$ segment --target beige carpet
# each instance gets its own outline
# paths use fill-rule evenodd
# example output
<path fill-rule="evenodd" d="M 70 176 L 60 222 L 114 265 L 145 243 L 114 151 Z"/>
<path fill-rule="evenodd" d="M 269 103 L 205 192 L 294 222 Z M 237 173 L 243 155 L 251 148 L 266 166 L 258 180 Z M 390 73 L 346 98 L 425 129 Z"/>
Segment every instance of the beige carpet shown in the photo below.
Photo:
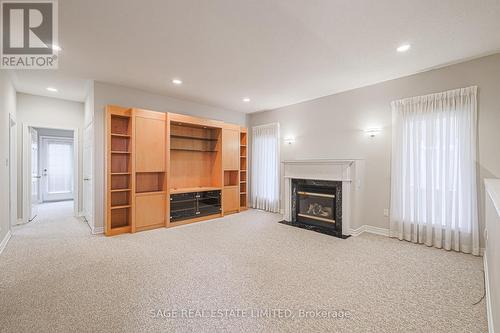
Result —
<path fill-rule="evenodd" d="M 0 257 L 0 332 L 68 332 L 72 331 L 113 332 L 179 331 L 184 332 L 281 332 L 487 332 L 485 301 L 473 306 L 483 294 L 482 259 L 474 256 L 445 251 L 368 234 L 344 240 L 276 223 L 280 216 L 252 210 L 217 220 L 170 229 L 162 229 L 110 238 L 90 235 L 87 225 L 71 217 L 71 207 L 68 203 L 44 209 L 57 215 L 52 219 L 44 218 L 31 224 L 15 229 L 12 239 Z M 305 311 L 326 310 L 320 314 L 331 318 L 319 318 L 303 317 Z M 333 318 L 345 312 L 350 318 Z M 273 312 L 264 309 L 282 309 Z"/>

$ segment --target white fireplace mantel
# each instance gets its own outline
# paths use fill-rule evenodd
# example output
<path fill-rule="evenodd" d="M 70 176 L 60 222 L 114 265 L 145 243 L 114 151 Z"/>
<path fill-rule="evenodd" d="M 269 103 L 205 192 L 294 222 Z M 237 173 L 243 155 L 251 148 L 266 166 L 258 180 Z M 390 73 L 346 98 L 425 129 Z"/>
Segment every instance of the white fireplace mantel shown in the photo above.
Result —
<path fill-rule="evenodd" d="M 309 160 L 291 160 L 282 162 L 282 173 L 284 184 L 284 218 L 287 222 L 292 220 L 291 204 L 292 188 L 291 183 L 292 179 L 310 179 L 336 181 L 342 181 L 342 233 L 345 235 L 351 235 L 350 223 L 351 215 L 351 186 L 355 178 L 355 166 L 356 160 L 338 159 L 313 159 Z"/>

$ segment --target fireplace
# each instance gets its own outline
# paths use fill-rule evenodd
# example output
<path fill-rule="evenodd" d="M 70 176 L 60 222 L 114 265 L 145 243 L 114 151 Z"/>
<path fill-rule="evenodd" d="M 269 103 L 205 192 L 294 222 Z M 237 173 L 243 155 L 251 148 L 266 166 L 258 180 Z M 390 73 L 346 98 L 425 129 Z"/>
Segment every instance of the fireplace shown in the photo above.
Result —
<path fill-rule="evenodd" d="M 305 179 L 292 179 L 291 182 L 291 208 L 292 218 L 289 224 L 303 228 L 312 230 L 332 235 L 337 237 L 346 238 L 342 233 L 342 181 L 315 180 Z"/>

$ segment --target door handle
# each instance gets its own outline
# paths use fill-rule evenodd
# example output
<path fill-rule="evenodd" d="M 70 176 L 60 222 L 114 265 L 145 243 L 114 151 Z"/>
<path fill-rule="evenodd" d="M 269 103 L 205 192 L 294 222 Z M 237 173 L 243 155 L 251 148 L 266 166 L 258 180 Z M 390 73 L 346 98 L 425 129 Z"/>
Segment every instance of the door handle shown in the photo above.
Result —
<path fill-rule="evenodd" d="M 32 178 L 40 179 L 42 177 L 40 176 L 32 176 Z"/>
<path fill-rule="evenodd" d="M 85 178 L 82 180 L 86 181 L 90 181 L 90 178 Z"/>

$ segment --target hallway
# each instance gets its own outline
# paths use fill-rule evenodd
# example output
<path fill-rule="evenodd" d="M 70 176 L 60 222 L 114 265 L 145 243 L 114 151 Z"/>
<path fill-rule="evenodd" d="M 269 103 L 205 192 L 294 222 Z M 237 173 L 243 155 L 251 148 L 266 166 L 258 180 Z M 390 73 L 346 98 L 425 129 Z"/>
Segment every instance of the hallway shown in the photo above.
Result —
<path fill-rule="evenodd" d="M 33 236 L 39 237 L 43 240 L 44 237 L 59 237 L 63 235 L 67 236 L 77 234 L 90 234 L 90 229 L 83 221 L 74 217 L 74 201 L 68 200 L 69 201 L 49 202 L 37 205 L 37 216 L 32 222 L 18 226 L 13 227 L 13 240 L 18 237 Z"/>

